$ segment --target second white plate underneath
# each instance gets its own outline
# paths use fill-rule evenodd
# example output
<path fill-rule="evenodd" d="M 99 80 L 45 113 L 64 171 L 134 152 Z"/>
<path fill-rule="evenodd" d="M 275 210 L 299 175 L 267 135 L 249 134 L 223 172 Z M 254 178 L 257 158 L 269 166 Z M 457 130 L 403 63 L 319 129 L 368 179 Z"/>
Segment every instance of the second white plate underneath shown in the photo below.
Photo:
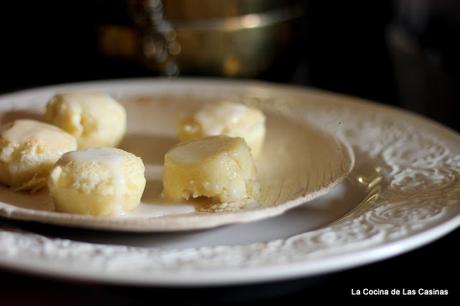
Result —
<path fill-rule="evenodd" d="M 303 107 L 303 111 L 296 115 L 327 128 L 333 134 L 342 135 L 353 147 L 356 157 L 356 165 L 347 178 L 325 195 L 273 218 L 242 224 L 238 224 L 203 230 L 168 233 L 125 233 L 75 229 L 7 220 L 0 221 L 0 266 L 63 278 L 132 285 L 155 286 L 200 286 L 240 284 L 315 275 L 361 265 L 399 254 L 428 243 L 460 226 L 460 136 L 433 122 L 409 113 L 354 98 L 309 89 L 246 81 L 236 82 L 213 80 L 126 80 L 69 85 L 67 89 L 84 88 L 112 91 L 118 98 L 140 94 L 152 95 L 162 92 L 172 95 L 194 97 L 210 100 L 232 97 L 272 104 L 273 108 L 283 112 L 284 100 Z M 25 97 L 38 99 L 28 101 L 31 105 L 46 100 L 54 89 L 50 88 L 45 91 L 34 91 L 11 96 L 10 104 L 19 99 L 23 108 Z"/>

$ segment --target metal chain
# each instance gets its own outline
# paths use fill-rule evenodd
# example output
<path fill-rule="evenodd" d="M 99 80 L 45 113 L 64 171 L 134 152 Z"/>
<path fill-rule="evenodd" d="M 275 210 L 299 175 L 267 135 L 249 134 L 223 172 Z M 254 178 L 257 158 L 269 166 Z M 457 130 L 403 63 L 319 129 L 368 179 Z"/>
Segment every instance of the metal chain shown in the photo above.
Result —
<path fill-rule="evenodd" d="M 159 68 L 161 73 L 167 76 L 175 76 L 179 74 L 179 67 L 175 57 L 181 52 L 181 46 L 176 38 L 176 32 L 170 22 L 165 18 L 162 0 L 132 0 L 130 4 L 134 20 L 141 29 L 142 33 L 142 54 L 147 65 Z"/>

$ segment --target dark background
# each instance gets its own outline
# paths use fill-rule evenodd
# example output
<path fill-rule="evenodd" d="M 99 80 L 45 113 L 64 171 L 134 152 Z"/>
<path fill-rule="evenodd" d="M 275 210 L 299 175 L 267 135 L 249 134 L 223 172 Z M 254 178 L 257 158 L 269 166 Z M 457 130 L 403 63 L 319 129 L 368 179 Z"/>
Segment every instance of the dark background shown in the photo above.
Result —
<path fill-rule="evenodd" d="M 47 1 L 16 1 L 0 8 L 0 34 L 1 40 L 0 61 L 3 77 L 0 86 L 0 91 L 9 91 L 32 86 L 96 79 L 106 79 L 155 75 L 155 73 L 132 63 L 119 60 L 108 59 L 98 52 L 96 29 L 100 24 L 129 24 L 129 18 L 124 0 Z M 298 28 L 298 40 L 285 52 L 290 56 L 282 57 L 267 71 L 257 77 L 264 80 L 313 86 L 360 96 L 392 104 L 399 104 L 394 73 L 388 48 L 386 44 L 386 28 L 394 19 L 395 10 L 391 1 L 383 1 L 372 3 L 368 1 L 349 2 L 324 0 L 322 1 L 305 1 L 305 20 L 303 25 Z"/>
<path fill-rule="evenodd" d="M 459 60 L 460 14 L 460 2 L 452 0 L 434 1 L 335 1 L 305 1 L 305 20 L 298 30 L 299 38 L 272 67 L 256 78 L 269 81 L 310 86 L 353 95 L 414 110 L 458 130 L 460 70 Z M 250 287 L 188 290 L 126 288 L 57 281 L 25 276 L 11 272 L 0 271 L 0 303 L 6 305 L 36 304 L 49 305 L 61 305 L 64 298 L 73 297 L 66 305 L 97 304 L 116 305 L 151 304 L 159 297 L 170 299 L 170 304 L 205 305 L 209 304 L 228 305 L 281 304 L 306 305 L 311 298 L 318 297 L 323 299 L 340 298 L 370 302 L 371 298 L 356 298 L 349 295 L 350 288 L 430 288 L 449 289 L 451 299 L 458 296 L 458 281 L 451 280 L 450 275 L 458 275 L 458 242 L 459 230 L 452 234 L 416 251 L 372 265 L 319 277 Z M 87 80 L 153 76 L 158 74 L 134 63 L 105 58 L 96 49 L 96 27 L 105 23 L 126 23 L 128 18 L 123 1 L 96 0 L 92 1 L 48 1 L 9 1 L 0 3 L 0 93 L 44 85 Z M 435 302 L 447 303 L 446 299 L 438 298 Z"/>
<path fill-rule="evenodd" d="M 311 86 L 358 96 L 384 103 L 406 107 L 432 117 L 456 129 L 460 128 L 456 115 L 459 111 L 460 55 L 460 2 L 455 0 L 340 1 L 322 0 L 304 0 L 305 18 L 297 30 L 297 39 L 268 70 L 256 77 L 263 80 Z M 34 86 L 86 80 L 152 76 L 156 73 L 132 62 L 106 58 L 97 51 L 97 29 L 102 24 L 130 24 L 125 0 L 100 0 L 60 1 L 44 0 L 40 1 L 6 1 L 0 4 L 0 66 L 1 72 L 0 93 Z"/>

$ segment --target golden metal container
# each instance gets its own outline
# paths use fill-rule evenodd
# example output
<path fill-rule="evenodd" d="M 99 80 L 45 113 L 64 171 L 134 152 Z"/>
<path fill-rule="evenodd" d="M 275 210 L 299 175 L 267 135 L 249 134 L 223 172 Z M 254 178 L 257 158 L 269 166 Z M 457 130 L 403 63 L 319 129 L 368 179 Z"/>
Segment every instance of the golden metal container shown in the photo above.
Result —
<path fill-rule="evenodd" d="M 297 22 L 304 13 L 298 1 L 292 0 L 230 0 L 226 1 L 206 0 L 162 0 L 164 18 L 172 25 L 175 45 L 172 58 L 177 63 L 182 74 L 236 76 L 234 77 L 252 77 L 267 69 L 282 49 L 286 47 L 294 38 Z M 145 45 L 146 27 L 149 27 L 148 23 L 144 24 L 138 22 L 136 27 L 131 28 L 133 38 L 127 39 L 126 29 L 117 32 L 123 33 L 125 44 L 130 46 L 137 45 L 137 52 L 131 52 L 134 57 L 143 58 L 145 64 L 158 69 L 162 63 L 152 63 L 152 59 L 158 50 Z M 145 0 L 131 0 L 131 7 L 135 7 L 137 16 L 146 19 L 149 13 L 146 8 L 149 2 Z M 111 31 L 112 38 L 110 43 L 102 43 L 102 50 L 107 54 L 116 55 L 115 47 L 123 42 L 116 43 L 115 31 Z M 119 48 L 125 57 L 127 48 Z"/>
<path fill-rule="evenodd" d="M 299 4 L 299 0 L 213 0 L 163 0 L 162 2 L 166 15 L 173 20 L 202 20 L 242 16 L 242 15 L 263 13 L 281 8 Z"/>

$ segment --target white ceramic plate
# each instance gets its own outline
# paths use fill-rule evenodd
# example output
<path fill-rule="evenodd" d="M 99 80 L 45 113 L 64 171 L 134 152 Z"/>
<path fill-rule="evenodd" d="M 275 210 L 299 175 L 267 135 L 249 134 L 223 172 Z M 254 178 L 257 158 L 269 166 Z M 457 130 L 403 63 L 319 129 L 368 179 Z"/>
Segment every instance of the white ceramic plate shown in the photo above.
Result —
<path fill-rule="evenodd" d="M 47 190 L 37 194 L 19 193 L 0 186 L 0 216 L 15 219 L 36 221 L 61 225 L 110 230 L 144 232 L 201 229 L 227 224 L 253 221 L 281 214 L 285 211 L 324 194 L 348 175 L 353 166 L 354 158 L 351 148 L 345 143 L 296 114 L 304 112 L 302 108 L 287 100 L 282 104 L 273 104 L 268 101 L 249 99 L 237 96 L 233 93 L 226 93 L 216 96 L 202 94 L 198 95 L 188 90 L 202 89 L 202 86 L 181 87 L 166 89 L 163 82 L 151 83 L 140 83 L 134 84 L 108 86 L 84 85 L 54 87 L 0 97 L 0 119 L 3 123 L 12 119 L 25 117 L 40 118 L 44 113 L 46 103 L 54 93 L 66 91 L 104 91 L 114 96 L 125 105 L 128 115 L 128 129 L 120 147 L 141 157 L 145 163 L 147 183 L 140 207 L 121 216 L 107 217 L 97 217 L 56 212 Z M 161 196 L 162 186 L 163 156 L 176 142 L 176 124 L 179 117 L 200 107 L 205 103 L 212 103 L 221 99 L 234 100 L 243 103 L 254 104 L 266 114 L 267 135 L 261 155 L 256 161 L 257 177 L 260 188 L 260 196 L 254 200 L 231 203 L 217 204 L 188 201 L 181 203 L 169 203 Z"/>
<path fill-rule="evenodd" d="M 101 232 L 14 222 L 5 219 L 0 226 L 0 264 L 5 267 L 43 274 L 75 279 L 128 284 L 159 285 L 188 285 L 192 286 L 257 282 L 312 275 L 352 267 L 396 255 L 432 241 L 460 225 L 460 137 L 448 129 L 413 114 L 349 97 L 299 88 L 252 82 L 233 82 L 209 80 L 165 80 L 159 79 L 104 82 L 70 85 L 69 89 L 82 88 L 108 91 L 119 97 L 144 93 L 187 96 L 208 99 L 227 97 L 249 100 L 253 103 L 267 103 L 283 112 L 289 112 L 286 101 L 296 109 L 295 118 L 321 126 L 352 144 L 357 162 L 349 177 L 327 194 L 276 217 L 251 223 L 234 225 L 199 231 L 154 234 Z M 8 97 L 20 100 L 33 97 L 39 101 L 46 100 L 50 92 L 67 88 L 61 86 L 15 94 Z"/>

